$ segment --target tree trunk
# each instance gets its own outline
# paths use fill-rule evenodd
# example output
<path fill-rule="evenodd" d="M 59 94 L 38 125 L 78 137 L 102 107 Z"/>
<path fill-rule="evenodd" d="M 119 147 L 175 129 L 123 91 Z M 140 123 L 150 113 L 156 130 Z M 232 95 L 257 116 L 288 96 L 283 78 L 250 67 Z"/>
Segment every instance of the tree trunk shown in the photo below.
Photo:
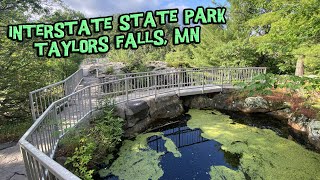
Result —
<path fill-rule="evenodd" d="M 305 55 L 301 55 L 300 57 L 299 55 L 298 61 L 297 59 L 295 74 L 297 76 L 303 76 L 304 74 L 304 63 Z"/>

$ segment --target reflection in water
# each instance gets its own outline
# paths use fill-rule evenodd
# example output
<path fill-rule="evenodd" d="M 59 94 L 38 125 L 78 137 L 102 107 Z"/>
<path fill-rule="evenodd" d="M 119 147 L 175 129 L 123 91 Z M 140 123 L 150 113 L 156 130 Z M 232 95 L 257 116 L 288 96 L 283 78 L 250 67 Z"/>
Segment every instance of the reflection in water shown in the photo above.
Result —
<path fill-rule="evenodd" d="M 225 154 L 221 149 L 221 144 L 215 141 L 206 139 L 201 136 L 202 131 L 199 129 L 190 130 L 185 124 L 178 124 L 169 126 L 156 131 L 163 131 L 164 135 L 172 140 L 178 148 L 183 157 L 178 158 L 174 157 L 172 153 L 166 152 L 166 148 L 164 146 L 164 141 L 161 137 L 155 136 L 149 138 L 148 143 L 151 148 L 160 152 L 165 152 L 161 159 L 160 163 L 163 170 L 164 174 L 160 179 L 166 180 L 177 179 L 181 179 L 185 180 L 190 179 L 210 179 L 209 170 L 210 172 L 210 167 L 216 165 L 225 166 L 232 169 L 237 169 L 239 162 L 239 156 L 230 154 Z"/>

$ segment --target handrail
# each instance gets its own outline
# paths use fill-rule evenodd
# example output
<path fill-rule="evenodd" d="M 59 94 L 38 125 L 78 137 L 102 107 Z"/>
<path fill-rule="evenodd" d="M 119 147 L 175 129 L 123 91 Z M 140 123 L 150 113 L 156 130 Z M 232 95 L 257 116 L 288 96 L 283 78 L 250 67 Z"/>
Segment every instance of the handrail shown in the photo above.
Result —
<path fill-rule="evenodd" d="M 53 158 L 60 139 L 65 135 L 69 128 L 75 127 L 77 124 L 87 118 L 90 118 L 92 114 L 99 106 L 99 99 L 106 98 L 113 99 L 116 104 L 123 103 L 133 100 L 139 99 L 150 96 L 157 96 L 161 94 L 172 93 L 177 94 L 179 97 L 182 90 L 199 90 L 198 93 L 204 93 L 206 88 L 221 88 L 221 90 L 226 86 L 236 82 L 251 81 L 255 75 L 266 73 L 266 68 L 207 68 L 199 70 L 186 70 L 188 71 L 179 70 L 155 74 L 150 74 L 143 76 L 133 76 L 93 85 L 88 86 L 74 92 L 64 94 L 64 96 L 52 102 L 37 118 L 35 122 L 22 137 L 19 142 L 25 165 L 28 179 L 78 179 L 78 177 L 56 162 Z M 39 92 L 47 91 L 47 88 L 42 88 Z M 56 87 L 56 84 L 48 87 Z"/>
<path fill-rule="evenodd" d="M 50 104 L 59 99 L 74 92 L 74 91 L 78 85 L 79 85 L 83 78 L 83 69 L 80 69 L 68 77 L 64 80 L 47 86 L 33 91 L 29 93 L 29 98 L 32 115 L 34 121 L 47 109 Z"/>
<path fill-rule="evenodd" d="M 225 68 L 232 69 L 248 69 L 248 67 L 200 67 L 196 68 L 180 68 L 168 69 L 153 71 L 141 72 L 129 73 L 125 73 L 113 75 L 104 75 L 100 76 L 98 72 L 96 77 L 99 78 L 109 77 L 113 77 L 118 76 L 116 77 L 123 76 L 142 75 L 145 74 L 149 73 L 149 74 L 161 72 L 165 72 L 182 71 L 187 71 L 210 69 L 214 68 L 217 69 L 227 69 Z M 252 69 L 257 69 L 264 68 L 266 71 L 266 68 L 264 67 L 249 67 Z M 99 70 L 97 68 L 96 71 L 98 71 Z"/>

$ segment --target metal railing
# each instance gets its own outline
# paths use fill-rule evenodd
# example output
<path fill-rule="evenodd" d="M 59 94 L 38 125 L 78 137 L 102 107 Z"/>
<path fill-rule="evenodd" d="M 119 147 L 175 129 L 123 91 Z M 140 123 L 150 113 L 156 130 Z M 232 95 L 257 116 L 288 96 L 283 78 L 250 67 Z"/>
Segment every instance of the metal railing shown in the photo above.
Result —
<path fill-rule="evenodd" d="M 77 86 L 79 85 L 83 78 L 83 69 L 80 69 L 74 73 L 64 80 L 47 86 L 29 93 L 29 98 L 32 115 L 33 119 L 35 120 L 54 102 L 74 92 Z"/>
<path fill-rule="evenodd" d="M 233 79 L 238 79 L 242 76 L 244 78 L 249 77 L 247 76 L 253 77 L 257 73 L 266 73 L 266 68 L 262 67 L 253 67 L 247 68 L 249 67 L 239 68 L 209 68 L 206 67 L 202 68 L 186 68 L 170 69 L 155 71 L 144 72 L 130 73 L 111 75 L 96 76 L 100 79 L 101 84 L 102 83 L 107 82 L 111 80 L 120 79 L 122 79 L 128 77 L 139 77 L 148 75 L 159 74 L 163 74 L 167 73 L 180 71 L 183 72 L 201 71 L 205 70 L 208 71 L 217 69 L 221 69 L 230 71 L 230 78 Z"/>
<path fill-rule="evenodd" d="M 116 104 L 138 99 L 148 96 L 155 96 L 166 93 L 173 93 L 179 95 L 181 91 L 194 89 L 199 90 L 198 93 L 203 93 L 206 88 L 211 88 L 221 87 L 221 90 L 226 85 L 235 82 L 246 81 L 250 81 L 254 75 L 261 74 L 266 72 L 266 68 L 205 68 L 207 69 L 187 70 L 181 70 L 157 74 L 146 74 L 141 76 L 127 77 L 104 83 L 88 86 L 71 94 L 67 94 L 62 98 L 51 103 L 37 119 L 30 129 L 23 135 L 19 142 L 25 165 L 28 179 L 80 179 L 56 162 L 53 158 L 59 141 L 71 127 L 75 127 L 78 123 L 87 118 L 91 117 L 91 115 L 100 105 L 99 101 L 104 98 L 113 99 Z"/>

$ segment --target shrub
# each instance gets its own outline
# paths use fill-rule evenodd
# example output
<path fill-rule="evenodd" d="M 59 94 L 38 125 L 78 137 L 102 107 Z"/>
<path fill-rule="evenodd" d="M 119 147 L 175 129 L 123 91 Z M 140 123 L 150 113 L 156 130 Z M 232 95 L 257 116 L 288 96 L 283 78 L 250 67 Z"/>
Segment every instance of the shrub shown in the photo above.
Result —
<path fill-rule="evenodd" d="M 273 89 L 282 88 L 286 89 L 291 94 L 298 91 L 298 90 L 303 91 L 308 94 L 312 92 L 319 92 L 320 90 L 320 79 L 318 78 L 311 78 L 294 76 L 286 75 L 282 75 L 266 74 L 262 74 L 255 77 L 254 77 L 252 81 L 248 83 L 237 83 L 236 85 L 240 86 L 242 89 L 242 91 L 245 91 L 249 93 L 249 95 L 260 94 L 271 94 L 271 90 Z"/>
<path fill-rule="evenodd" d="M 99 116 L 91 120 L 89 128 L 75 129 L 70 130 L 65 138 L 61 140 L 59 145 L 63 148 L 58 151 L 66 153 L 68 157 L 65 163 L 66 167 L 80 177 L 84 179 L 92 179 L 92 176 L 98 168 L 98 166 L 104 162 L 116 148 L 117 145 L 121 142 L 123 133 L 122 127 L 123 125 L 123 120 L 119 118 L 114 115 L 114 105 L 109 102 L 111 101 L 105 100 L 103 108 L 103 113 Z M 69 151 L 74 148 L 73 152 Z"/>
<path fill-rule="evenodd" d="M 83 137 L 80 141 L 80 147 L 76 147 L 75 150 L 74 154 L 70 157 L 68 157 L 66 163 L 65 161 L 65 165 L 71 165 L 72 167 L 72 171 L 78 176 L 83 179 L 88 180 L 92 179 L 92 176 L 94 172 L 94 170 L 89 170 L 88 167 L 89 162 L 92 160 L 93 153 L 96 148 L 96 143 L 93 141 L 88 141 L 88 139 L 84 138 Z"/>
<path fill-rule="evenodd" d="M 108 74 L 113 74 L 115 70 L 114 69 L 112 66 L 110 66 L 106 68 L 105 73 Z"/>
<path fill-rule="evenodd" d="M 252 96 L 261 95 L 266 99 L 272 102 L 287 102 L 290 106 L 292 111 L 298 114 L 303 114 L 310 118 L 316 118 L 317 116 L 317 112 L 319 112 L 320 106 L 320 78 L 315 78 L 301 77 L 286 75 L 262 74 L 253 78 L 252 82 L 244 83 L 239 83 L 235 84 L 241 87 L 241 89 L 236 95 L 237 98 L 243 98 L 248 96 Z M 318 116 L 320 116 L 320 113 L 318 113 Z"/>

